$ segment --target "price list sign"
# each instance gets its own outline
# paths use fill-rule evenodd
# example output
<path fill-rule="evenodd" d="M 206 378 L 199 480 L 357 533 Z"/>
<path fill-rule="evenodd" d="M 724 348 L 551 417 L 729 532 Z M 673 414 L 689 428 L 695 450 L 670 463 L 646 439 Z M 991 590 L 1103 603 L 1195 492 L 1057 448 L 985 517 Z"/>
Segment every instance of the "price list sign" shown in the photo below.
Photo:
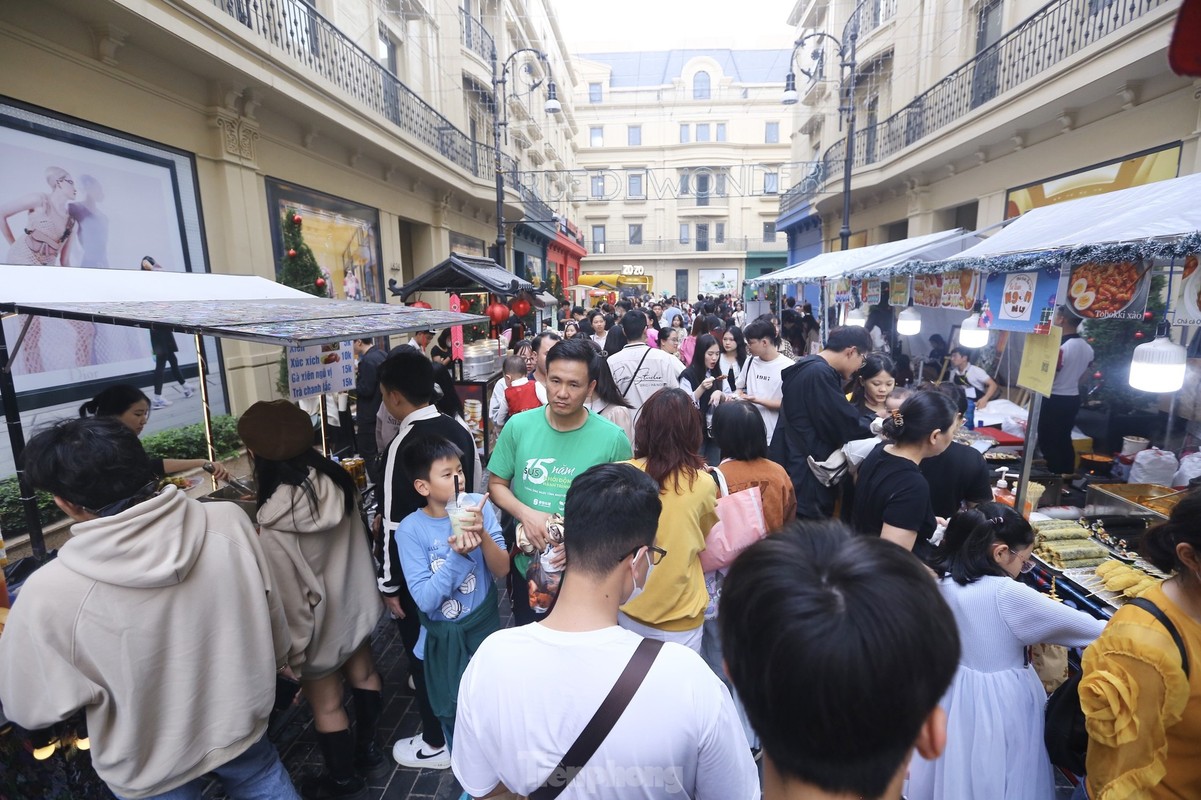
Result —
<path fill-rule="evenodd" d="M 289 347 L 287 352 L 289 379 L 289 390 L 291 399 L 298 400 L 323 394 L 353 390 L 355 381 L 352 342 L 347 342 L 301 347 Z"/>

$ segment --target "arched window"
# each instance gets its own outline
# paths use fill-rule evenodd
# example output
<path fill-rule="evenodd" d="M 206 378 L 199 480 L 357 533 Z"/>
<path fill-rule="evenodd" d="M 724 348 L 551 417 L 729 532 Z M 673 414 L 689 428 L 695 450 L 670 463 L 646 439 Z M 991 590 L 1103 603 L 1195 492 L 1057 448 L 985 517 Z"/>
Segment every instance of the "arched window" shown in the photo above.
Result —
<path fill-rule="evenodd" d="M 699 71 L 694 75 L 693 84 L 693 99 L 700 100 L 710 99 L 710 77 L 707 71 Z"/>

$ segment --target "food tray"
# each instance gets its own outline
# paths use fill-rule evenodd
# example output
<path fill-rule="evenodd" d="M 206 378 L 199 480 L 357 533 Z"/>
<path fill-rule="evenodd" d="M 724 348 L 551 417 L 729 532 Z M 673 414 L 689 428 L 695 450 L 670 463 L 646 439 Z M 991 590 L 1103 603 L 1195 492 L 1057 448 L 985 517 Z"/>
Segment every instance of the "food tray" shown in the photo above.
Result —
<path fill-rule="evenodd" d="M 1089 537 L 1089 541 L 1093 542 L 1105 548 L 1109 553 L 1111 557 L 1124 563 L 1134 565 L 1137 558 L 1133 555 L 1124 554 L 1116 547 L 1105 542 L 1094 534 Z"/>
<path fill-rule="evenodd" d="M 1127 598 L 1120 592 L 1115 592 L 1105 588 L 1103 580 L 1095 574 L 1095 568 L 1075 568 L 1062 571 L 1061 575 L 1075 583 L 1087 592 L 1088 594 L 1115 609 L 1125 604 Z"/>

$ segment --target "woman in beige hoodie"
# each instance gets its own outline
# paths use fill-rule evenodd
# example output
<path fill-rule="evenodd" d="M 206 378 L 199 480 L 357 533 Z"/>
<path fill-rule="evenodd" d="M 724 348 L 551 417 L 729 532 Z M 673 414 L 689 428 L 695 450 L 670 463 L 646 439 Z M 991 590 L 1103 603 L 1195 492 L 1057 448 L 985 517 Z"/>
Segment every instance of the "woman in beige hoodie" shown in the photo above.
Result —
<path fill-rule="evenodd" d="M 239 421 L 239 433 L 253 456 L 261 544 L 277 584 L 292 640 L 288 661 L 311 708 L 327 772 L 301 787 L 307 800 L 366 797 L 365 776 L 382 777 L 391 767 L 374 740 L 381 710 L 381 680 L 373 662 L 369 640 L 382 612 L 367 533 L 357 506 L 357 490 L 348 472 L 313 448 L 313 428 L 309 416 L 288 401 L 256 402 Z M 343 680 L 351 685 L 356 710 L 356 732 L 352 735 L 343 705 Z"/>

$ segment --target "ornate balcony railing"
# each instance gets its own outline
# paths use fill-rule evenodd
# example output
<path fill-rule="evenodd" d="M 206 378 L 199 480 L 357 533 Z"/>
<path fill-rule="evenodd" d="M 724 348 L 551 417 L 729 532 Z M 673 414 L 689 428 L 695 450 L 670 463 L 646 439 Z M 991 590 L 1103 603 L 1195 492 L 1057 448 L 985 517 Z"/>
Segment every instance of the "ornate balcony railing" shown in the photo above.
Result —
<path fill-rule="evenodd" d="M 690 237 L 688 241 L 682 242 L 677 239 L 649 238 L 635 241 L 608 239 L 604 241 L 592 241 L 585 244 L 590 254 L 616 254 L 627 255 L 648 254 L 706 252 L 719 252 L 728 253 L 752 251 L 769 252 L 783 252 L 787 250 L 787 241 L 783 233 L 772 239 L 757 237 L 725 237 L 719 242 L 711 230 L 706 238 Z"/>
<path fill-rule="evenodd" d="M 342 90 L 347 96 L 386 118 L 408 135 L 447 160 L 479 177 L 491 177 L 493 160 L 490 150 L 474 142 L 313 8 L 301 0 L 212 0 L 214 5 Z"/>
<path fill-rule="evenodd" d="M 865 37 L 886 22 L 895 17 L 897 6 L 897 0 L 867 0 L 860 13 L 863 15 L 861 19 L 861 26 L 858 34 L 860 38 Z"/>
<path fill-rule="evenodd" d="M 464 8 L 460 8 L 461 41 L 463 45 L 479 56 L 486 62 L 490 62 L 494 49 L 494 42 L 493 38 L 480 21 L 469 15 Z"/>
<path fill-rule="evenodd" d="M 1065 59 L 1173 0 L 1053 0 L 998 40 L 887 119 L 856 132 L 852 160 L 853 167 L 871 164 L 889 157 L 963 117 L 994 98 L 1013 89 Z M 826 150 L 818 167 L 781 196 L 780 216 L 812 200 L 832 177 L 840 175 L 846 151 L 845 137 Z M 885 5 L 895 0 L 880 0 Z"/>

